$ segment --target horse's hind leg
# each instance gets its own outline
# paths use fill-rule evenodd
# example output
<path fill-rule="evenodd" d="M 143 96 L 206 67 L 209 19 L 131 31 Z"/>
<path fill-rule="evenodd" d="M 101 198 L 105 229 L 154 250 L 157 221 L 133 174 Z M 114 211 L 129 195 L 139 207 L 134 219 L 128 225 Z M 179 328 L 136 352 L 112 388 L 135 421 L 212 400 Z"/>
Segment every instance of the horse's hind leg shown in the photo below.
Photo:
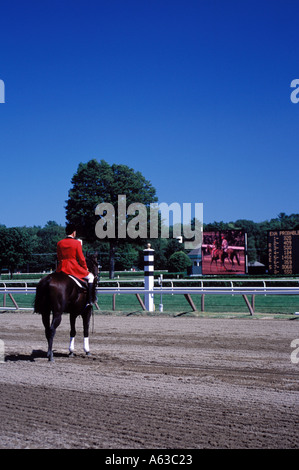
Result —
<path fill-rule="evenodd" d="M 76 333 L 75 324 L 76 320 L 76 316 L 71 314 L 70 315 L 70 328 L 71 326 L 70 333 L 70 337 L 69 352 L 69 356 L 72 357 L 74 356 L 74 346 Z"/>
<path fill-rule="evenodd" d="M 50 315 L 51 314 L 47 313 L 46 314 L 42 314 L 42 319 L 45 329 L 45 333 L 48 343 L 48 349 L 47 356 L 49 360 L 49 361 L 53 361 L 53 351 L 52 349 L 53 345 L 53 341 L 57 327 L 60 325 L 61 321 L 61 314 L 59 313 L 53 313 L 53 318 L 50 326 Z"/>
<path fill-rule="evenodd" d="M 42 315 L 42 320 L 45 330 L 45 334 L 48 344 L 48 354 L 49 352 L 49 343 L 51 335 L 50 324 L 50 312 L 43 312 Z"/>

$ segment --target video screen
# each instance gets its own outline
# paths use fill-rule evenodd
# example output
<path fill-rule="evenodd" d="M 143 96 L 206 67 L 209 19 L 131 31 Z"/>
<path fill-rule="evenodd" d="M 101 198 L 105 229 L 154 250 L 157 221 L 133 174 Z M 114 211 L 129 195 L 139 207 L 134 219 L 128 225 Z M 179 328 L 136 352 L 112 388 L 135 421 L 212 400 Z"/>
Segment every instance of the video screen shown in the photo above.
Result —
<path fill-rule="evenodd" d="M 207 275 L 228 274 L 226 275 L 247 274 L 246 257 L 246 233 L 242 230 L 227 230 L 223 231 L 203 232 L 202 255 L 202 274 Z"/>

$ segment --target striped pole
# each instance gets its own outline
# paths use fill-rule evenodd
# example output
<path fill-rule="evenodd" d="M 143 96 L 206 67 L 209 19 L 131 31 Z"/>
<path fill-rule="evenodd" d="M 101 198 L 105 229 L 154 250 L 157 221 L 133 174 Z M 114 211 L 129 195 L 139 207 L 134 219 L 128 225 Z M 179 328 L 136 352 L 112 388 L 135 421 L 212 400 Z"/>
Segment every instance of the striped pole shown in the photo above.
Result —
<path fill-rule="evenodd" d="M 145 290 L 153 290 L 154 286 L 154 250 L 150 248 L 151 246 L 149 243 L 144 251 L 144 280 Z M 145 291 L 144 302 L 147 311 L 151 312 L 154 311 L 154 294 L 149 293 Z"/>

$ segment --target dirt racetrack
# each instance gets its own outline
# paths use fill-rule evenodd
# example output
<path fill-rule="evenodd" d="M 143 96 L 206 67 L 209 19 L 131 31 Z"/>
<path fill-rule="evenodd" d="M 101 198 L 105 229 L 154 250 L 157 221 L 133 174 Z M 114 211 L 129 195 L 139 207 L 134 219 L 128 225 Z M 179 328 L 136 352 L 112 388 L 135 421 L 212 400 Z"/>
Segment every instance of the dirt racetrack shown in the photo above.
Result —
<path fill-rule="evenodd" d="M 299 321 L 268 319 L 224 319 L 186 317 L 95 315 L 95 331 L 90 338 L 92 357 L 85 357 L 82 348 L 82 326 L 79 318 L 76 342 L 76 357 L 68 358 L 69 318 L 65 315 L 55 337 L 55 363 L 49 363 L 45 357 L 46 345 L 40 316 L 29 313 L 1 313 L 0 318 L 0 338 L 5 344 L 5 362 L 0 363 L 0 448 L 186 449 L 215 448 L 299 448 L 299 364 L 291 360 L 291 342 L 299 336 Z"/>

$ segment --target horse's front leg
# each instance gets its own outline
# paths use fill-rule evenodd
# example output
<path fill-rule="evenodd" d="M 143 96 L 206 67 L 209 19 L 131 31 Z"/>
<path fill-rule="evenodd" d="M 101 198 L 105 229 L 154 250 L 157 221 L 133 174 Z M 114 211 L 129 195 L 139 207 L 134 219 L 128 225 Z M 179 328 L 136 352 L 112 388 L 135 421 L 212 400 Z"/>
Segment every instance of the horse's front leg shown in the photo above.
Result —
<path fill-rule="evenodd" d="M 69 352 L 69 356 L 72 357 L 74 356 L 74 347 L 75 341 L 76 331 L 75 327 L 76 317 L 74 314 L 70 314 L 70 337 Z"/>
<path fill-rule="evenodd" d="M 84 340 L 83 347 L 86 354 L 86 355 L 90 355 L 89 338 L 89 328 L 90 320 L 92 313 L 93 309 L 91 305 L 90 307 L 87 307 L 82 315 L 83 323 L 83 333 L 84 337 L 83 342 Z"/>

